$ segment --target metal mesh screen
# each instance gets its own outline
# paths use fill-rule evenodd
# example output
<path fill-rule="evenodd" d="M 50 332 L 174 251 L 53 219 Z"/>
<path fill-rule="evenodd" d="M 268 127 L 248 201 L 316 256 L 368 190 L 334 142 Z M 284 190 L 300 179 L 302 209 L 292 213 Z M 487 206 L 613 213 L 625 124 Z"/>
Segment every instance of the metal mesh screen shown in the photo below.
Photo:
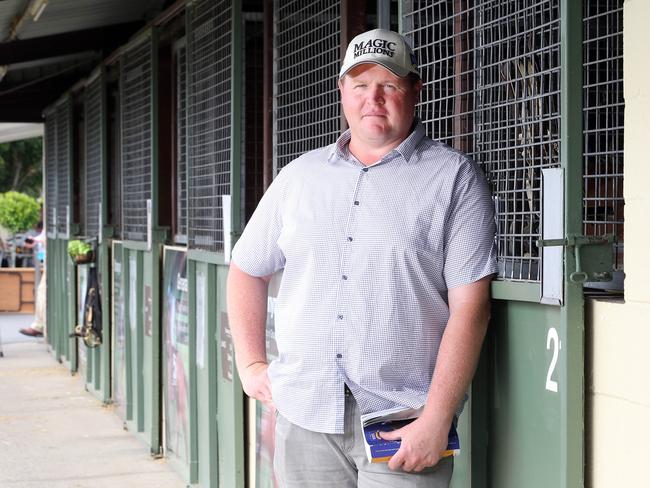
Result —
<path fill-rule="evenodd" d="M 584 202 L 583 211 L 584 231 L 586 235 L 615 234 L 618 242 L 615 247 L 614 264 L 616 270 L 623 270 L 623 148 L 624 114 L 623 79 L 623 0 L 585 0 L 583 4 L 583 64 L 584 156 Z"/>
<path fill-rule="evenodd" d="M 45 186 L 46 230 L 48 237 L 53 238 L 57 230 L 56 224 L 54 220 L 57 206 L 57 168 L 58 164 L 57 155 L 56 136 L 57 132 L 55 112 L 49 112 L 45 114 L 44 133 L 45 153 Z"/>
<path fill-rule="evenodd" d="M 176 50 L 176 67 L 177 73 L 176 78 L 177 110 L 176 108 L 177 148 L 176 163 L 177 167 L 176 174 L 176 242 L 187 242 L 187 165 L 187 49 L 185 43 L 179 44 Z"/>
<path fill-rule="evenodd" d="M 223 250 L 223 217 L 221 195 L 230 195 L 231 121 L 231 23 L 232 9 L 230 1 L 204 1 L 196 2 L 190 9 L 190 31 L 188 37 L 188 90 L 189 100 L 187 109 L 188 113 L 188 243 L 190 247 L 213 251 Z"/>
<path fill-rule="evenodd" d="M 337 77 L 340 66 L 340 2 L 336 0 L 322 0 L 310 2 L 295 0 L 274 1 L 274 38 L 275 48 L 274 71 L 275 102 L 274 113 L 274 166 L 276 172 L 302 153 L 333 143 L 340 132 L 340 109 L 337 85 Z"/>
<path fill-rule="evenodd" d="M 102 156 L 103 152 L 102 119 L 104 115 L 103 96 L 103 80 L 100 75 L 87 85 L 85 96 L 85 151 L 86 159 L 85 198 L 85 234 L 94 237 L 99 236 L 101 221 L 99 213 L 102 199 Z"/>
<path fill-rule="evenodd" d="M 448 0 L 433 2 L 411 2 L 404 11 L 405 34 L 413 39 L 422 69 L 425 85 L 420 112 L 429 134 L 467 152 L 483 167 L 491 186 L 496 208 L 499 278 L 511 281 L 540 281 L 539 252 L 534 242 L 540 237 L 541 168 L 559 166 L 560 120 L 560 23 L 559 0 L 480 1 Z"/>
<path fill-rule="evenodd" d="M 147 237 L 147 200 L 151 199 L 152 187 L 151 175 L 152 165 L 152 52 L 151 39 L 147 38 L 123 54 L 121 69 L 121 83 L 122 175 L 122 233 L 125 240 L 144 241 Z"/>
<path fill-rule="evenodd" d="M 67 235 L 69 229 L 67 225 L 72 216 L 67 214 L 72 212 L 70 205 L 71 198 L 70 179 L 71 153 L 70 143 L 71 117 L 71 106 L 69 98 L 56 107 L 56 130 L 57 174 L 57 230 L 59 234 Z"/>

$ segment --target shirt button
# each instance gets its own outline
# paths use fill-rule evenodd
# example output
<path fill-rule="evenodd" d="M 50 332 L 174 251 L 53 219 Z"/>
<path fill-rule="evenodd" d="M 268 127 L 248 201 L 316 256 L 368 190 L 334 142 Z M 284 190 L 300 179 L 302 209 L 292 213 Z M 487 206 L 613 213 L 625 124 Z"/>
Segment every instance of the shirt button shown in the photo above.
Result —
<path fill-rule="evenodd" d="M 354 201 L 354 205 L 359 205 L 359 201 Z"/>
<path fill-rule="evenodd" d="M 364 172 L 368 172 L 369 168 L 366 167 L 362 169 Z"/>
<path fill-rule="evenodd" d="M 336 358 L 342 358 L 342 354 L 338 353 L 336 354 Z"/>
<path fill-rule="evenodd" d="M 342 279 L 345 280 L 349 279 L 348 278 L 347 275 L 342 275 Z"/>
<path fill-rule="evenodd" d="M 346 239 L 350 242 L 354 241 L 352 240 L 354 239 L 350 236 Z"/>
<path fill-rule="evenodd" d="M 343 315 L 339 314 L 337 317 L 338 320 L 342 320 L 344 318 Z"/>

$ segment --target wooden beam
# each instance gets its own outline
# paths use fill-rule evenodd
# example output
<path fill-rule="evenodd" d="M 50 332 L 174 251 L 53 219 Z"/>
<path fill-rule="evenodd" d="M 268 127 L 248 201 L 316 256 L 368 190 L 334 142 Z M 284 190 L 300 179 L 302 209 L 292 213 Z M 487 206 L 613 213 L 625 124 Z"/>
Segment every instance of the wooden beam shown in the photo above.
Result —
<path fill-rule="evenodd" d="M 46 107 L 54 102 L 71 86 L 82 76 L 76 70 L 63 75 L 48 79 L 38 83 L 21 88 L 17 85 L 10 93 L 5 96 L 0 96 L 0 122 L 28 122 L 43 123 L 42 112 Z"/>
<path fill-rule="evenodd" d="M 129 23 L 119 24 L 92 29 L 88 29 L 29 39 L 10 41 L 0 43 L 0 65 L 5 65 L 37 60 L 76 53 L 92 51 L 101 51 L 108 53 L 128 40 L 129 36 L 135 32 L 143 26 L 143 22 L 131 22 Z"/>

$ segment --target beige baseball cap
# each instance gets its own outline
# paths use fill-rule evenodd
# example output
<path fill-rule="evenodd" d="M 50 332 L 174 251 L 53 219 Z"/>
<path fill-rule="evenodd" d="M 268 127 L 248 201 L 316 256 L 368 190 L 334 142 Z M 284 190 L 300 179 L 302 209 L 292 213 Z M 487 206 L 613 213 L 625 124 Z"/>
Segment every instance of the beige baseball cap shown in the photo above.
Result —
<path fill-rule="evenodd" d="M 353 39 L 348 46 L 338 79 L 343 77 L 348 71 L 359 64 L 370 63 L 378 64 L 388 69 L 396 75 L 405 78 L 410 72 L 419 75 L 416 56 L 404 37 L 392 31 L 381 29 L 375 29 L 360 34 Z"/>

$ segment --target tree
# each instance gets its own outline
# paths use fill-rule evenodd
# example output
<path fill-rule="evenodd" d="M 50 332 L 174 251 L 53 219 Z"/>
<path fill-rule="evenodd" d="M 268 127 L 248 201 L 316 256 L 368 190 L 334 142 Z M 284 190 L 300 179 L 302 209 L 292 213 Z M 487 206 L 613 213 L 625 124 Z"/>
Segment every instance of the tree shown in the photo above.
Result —
<path fill-rule="evenodd" d="M 11 191 L 0 195 L 0 225 L 9 231 L 13 234 L 18 232 L 25 231 L 33 227 L 39 222 L 40 214 L 40 206 L 36 199 L 28 195 L 17 192 Z"/>
<path fill-rule="evenodd" d="M 5 143 L 0 144 L 0 192 L 15 191 L 24 193 L 34 197 L 40 196 L 42 189 L 42 137 L 25 140 Z"/>

